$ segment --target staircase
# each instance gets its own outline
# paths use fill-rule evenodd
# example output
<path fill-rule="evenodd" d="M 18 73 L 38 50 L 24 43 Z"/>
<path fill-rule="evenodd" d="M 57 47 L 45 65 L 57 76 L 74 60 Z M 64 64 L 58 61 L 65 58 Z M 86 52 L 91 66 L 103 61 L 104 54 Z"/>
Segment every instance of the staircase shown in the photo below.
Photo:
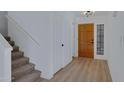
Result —
<path fill-rule="evenodd" d="M 31 63 L 29 63 L 29 58 L 24 56 L 24 52 L 20 51 L 18 46 L 16 46 L 14 40 L 13 42 L 9 36 L 5 36 L 5 38 L 13 48 L 12 54 L 11 58 L 12 56 L 12 66 L 11 64 L 12 68 L 12 81 L 15 82 L 37 82 L 41 80 L 41 76 L 40 78 L 41 72 L 37 70 L 35 70 L 35 65 Z"/>

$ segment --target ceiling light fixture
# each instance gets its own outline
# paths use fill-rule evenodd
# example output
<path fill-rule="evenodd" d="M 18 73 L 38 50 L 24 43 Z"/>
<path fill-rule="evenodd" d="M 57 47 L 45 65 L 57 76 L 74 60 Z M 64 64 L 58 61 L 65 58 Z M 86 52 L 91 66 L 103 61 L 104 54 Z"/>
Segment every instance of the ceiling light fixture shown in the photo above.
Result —
<path fill-rule="evenodd" d="M 93 16 L 95 12 L 96 11 L 83 11 L 82 10 L 81 15 L 87 16 L 85 17 Z"/>

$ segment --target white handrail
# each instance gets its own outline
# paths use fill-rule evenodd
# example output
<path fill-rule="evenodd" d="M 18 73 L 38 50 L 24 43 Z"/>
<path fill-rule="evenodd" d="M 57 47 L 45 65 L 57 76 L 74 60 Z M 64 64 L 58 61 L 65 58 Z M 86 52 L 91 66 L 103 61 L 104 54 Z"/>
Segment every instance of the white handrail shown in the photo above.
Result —
<path fill-rule="evenodd" d="M 28 34 L 26 30 L 25 32 L 25 30 L 22 26 L 18 24 L 19 23 L 15 21 L 11 16 L 7 15 L 6 14 L 7 19 L 15 23 L 15 25 L 16 25 L 21 29 L 22 29 L 23 32 L 28 36 L 40 47 L 39 41 L 38 43 L 29 33 Z"/>

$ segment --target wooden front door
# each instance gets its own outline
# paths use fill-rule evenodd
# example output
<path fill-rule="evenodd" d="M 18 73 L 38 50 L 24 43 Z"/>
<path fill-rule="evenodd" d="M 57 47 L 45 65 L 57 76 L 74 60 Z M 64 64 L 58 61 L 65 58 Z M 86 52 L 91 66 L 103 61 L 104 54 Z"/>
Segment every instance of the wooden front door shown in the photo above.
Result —
<path fill-rule="evenodd" d="M 79 24 L 78 27 L 78 56 L 80 57 L 84 57 L 93 58 L 94 56 L 94 24 Z"/>

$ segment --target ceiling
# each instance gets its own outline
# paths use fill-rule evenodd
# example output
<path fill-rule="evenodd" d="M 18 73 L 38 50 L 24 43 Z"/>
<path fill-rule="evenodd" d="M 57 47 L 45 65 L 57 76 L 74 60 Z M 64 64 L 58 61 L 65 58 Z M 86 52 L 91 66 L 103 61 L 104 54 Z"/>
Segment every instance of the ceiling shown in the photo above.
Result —
<path fill-rule="evenodd" d="M 95 11 L 95 16 L 103 16 L 108 15 L 109 11 Z M 75 17 L 81 17 L 82 15 L 81 16 L 81 11 L 74 11 L 71 13 L 73 13 Z"/>

